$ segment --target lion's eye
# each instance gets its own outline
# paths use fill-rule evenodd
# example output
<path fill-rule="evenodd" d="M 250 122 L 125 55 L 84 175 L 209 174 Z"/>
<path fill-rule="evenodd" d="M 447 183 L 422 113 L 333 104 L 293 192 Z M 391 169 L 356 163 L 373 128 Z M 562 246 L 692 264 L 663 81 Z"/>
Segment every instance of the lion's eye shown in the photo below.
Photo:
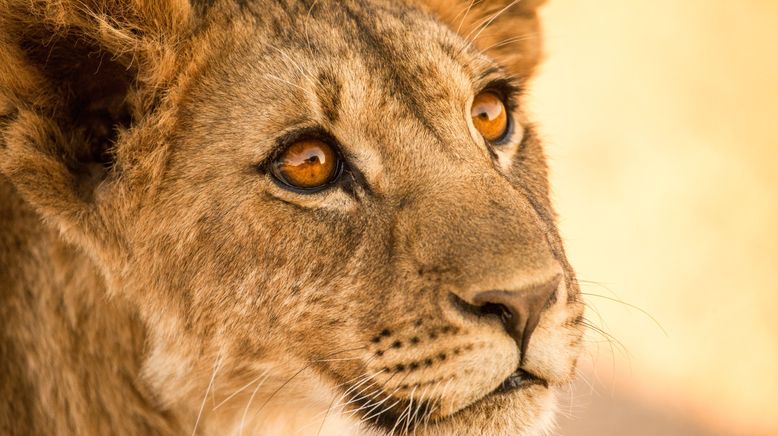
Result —
<path fill-rule="evenodd" d="M 503 102 L 499 96 L 492 92 L 485 91 L 478 94 L 474 99 L 471 110 L 471 114 L 473 123 L 476 128 L 487 141 L 492 142 L 498 142 L 504 138 L 508 130 L 508 117 L 506 108 Z"/>
<path fill-rule="evenodd" d="M 316 190 L 324 187 L 331 183 L 337 177 L 340 164 L 337 154 L 331 146 L 322 141 L 315 139 L 306 139 L 294 143 L 290 146 L 272 163 L 271 170 L 273 176 L 283 184 L 295 188 L 305 190 Z"/>

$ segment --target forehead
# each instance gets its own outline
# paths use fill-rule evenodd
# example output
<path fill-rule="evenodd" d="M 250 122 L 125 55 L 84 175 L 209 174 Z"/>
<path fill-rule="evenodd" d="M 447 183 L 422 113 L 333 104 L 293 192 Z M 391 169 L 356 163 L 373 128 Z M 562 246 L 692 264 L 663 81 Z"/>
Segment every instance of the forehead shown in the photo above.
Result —
<path fill-rule="evenodd" d="M 402 90 L 407 94 L 424 94 L 439 87 L 430 88 L 429 83 L 437 80 L 442 86 L 451 81 L 476 75 L 490 63 L 484 56 L 474 56 L 462 39 L 430 15 L 413 5 L 400 1 L 364 0 L 360 1 L 321 0 L 310 2 L 275 3 L 261 14 L 251 16 L 252 25 L 256 26 L 255 32 L 243 32 L 242 44 L 247 51 L 254 53 L 256 62 L 277 67 L 308 67 L 302 72 L 327 71 L 328 83 L 332 76 L 362 74 L 361 81 L 372 80 L 374 87 L 383 88 L 387 93 L 400 97 L 397 91 Z"/>

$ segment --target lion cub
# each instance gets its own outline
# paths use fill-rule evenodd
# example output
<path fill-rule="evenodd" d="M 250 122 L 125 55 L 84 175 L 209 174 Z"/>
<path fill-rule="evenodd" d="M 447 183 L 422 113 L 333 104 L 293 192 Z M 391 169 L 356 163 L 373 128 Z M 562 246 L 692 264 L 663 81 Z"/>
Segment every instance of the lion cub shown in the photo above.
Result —
<path fill-rule="evenodd" d="M 583 304 L 555 224 L 542 145 L 523 111 L 522 94 L 540 55 L 537 1 L 403 0 L 0 0 L 0 434 L 17 435 L 371 434 L 468 435 L 540 434 L 551 430 L 557 387 L 570 381 L 580 349 Z"/>

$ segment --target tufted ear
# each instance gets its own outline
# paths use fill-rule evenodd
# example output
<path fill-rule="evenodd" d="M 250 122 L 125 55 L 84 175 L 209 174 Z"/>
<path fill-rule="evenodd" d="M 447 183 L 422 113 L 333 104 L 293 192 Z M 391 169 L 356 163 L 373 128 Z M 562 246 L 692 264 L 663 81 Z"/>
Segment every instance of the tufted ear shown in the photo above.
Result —
<path fill-rule="evenodd" d="M 546 0 L 419 0 L 444 22 L 470 42 L 506 67 L 518 77 L 525 78 L 531 76 L 542 55 L 542 41 L 537 10 Z"/>
<path fill-rule="evenodd" d="M 113 237 L 106 218 L 121 208 L 112 198 L 127 193 L 122 191 L 125 181 L 139 178 L 148 162 L 139 162 L 137 156 L 153 155 L 152 149 L 160 140 L 140 137 L 133 127 L 143 123 L 162 122 L 160 117 L 152 117 L 181 63 L 180 41 L 188 34 L 192 20 L 188 0 L 0 0 L 0 173 L 7 177 L 25 199 L 72 241 L 98 249 L 102 239 Z M 148 153 L 139 153 L 130 147 L 149 147 Z"/>

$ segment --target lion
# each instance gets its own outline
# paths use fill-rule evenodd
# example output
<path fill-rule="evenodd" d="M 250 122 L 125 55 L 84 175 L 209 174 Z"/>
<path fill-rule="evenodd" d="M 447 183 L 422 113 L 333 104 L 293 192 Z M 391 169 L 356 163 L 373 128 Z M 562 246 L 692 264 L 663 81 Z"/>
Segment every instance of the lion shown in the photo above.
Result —
<path fill-rule="evenodd" d="M 542 53 L 536 0 L 1 0 L 0 13 L 0 433 L 7 435 L 279 435 L 308 434 L 531 435 L 552 432 L 557 390 L 571 381 L 581 348 L 583 305 L 574 272 L 566 258 L 550 200 L 546 161 L 537 130 L 526 115 L 522 98 Z"/>

